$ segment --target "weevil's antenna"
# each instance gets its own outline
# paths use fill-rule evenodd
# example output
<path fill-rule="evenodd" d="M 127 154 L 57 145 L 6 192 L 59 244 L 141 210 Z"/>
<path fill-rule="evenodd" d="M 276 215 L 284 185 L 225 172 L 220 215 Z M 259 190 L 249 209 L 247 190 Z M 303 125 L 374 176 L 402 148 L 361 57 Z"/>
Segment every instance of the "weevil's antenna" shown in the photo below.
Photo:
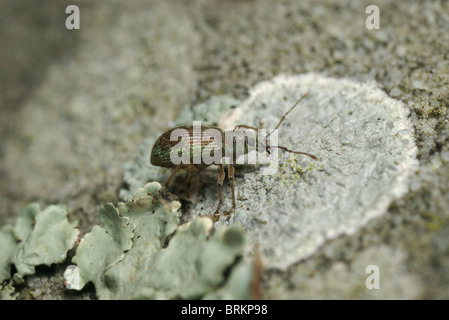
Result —
<path fill-rule="evenodd" d="M 273 131 L 272 131 L 266 136 L 266 140 L 275 130 L 277 130 L 281 124 L 285 119 L 288 114 L 300 103 L 302 99 L 303 99 L 309 95 L 310 94 L 306 93 L 300 98 L 298 100 L 283 116 L 280 120 L 279 122 Z"/>
<path fill-rule="evenodd" d="M 306 155 L 316 160 L 318 160 L 318 158 L 314 155 L 304 152 L 294 151 L 282 146 L 270 146 L 270 148 L 278 148 L 283 150 L 287 152 L 298 154 L 301 154 Z"/>
<path fill-rule="evenodd" d="M 285 113 L 273 131 L 272 131 L 265 137 L 266 141 L 268 141 L 268 137 L 276 130 L 277 130 L 282 123 L 285 119 L 288 114 L 306 97 L 310 94 L 306 93 L 302 97 L 298 99 L 294 105 Z M 269 148 L 278 148 L 283 150 L 287 152 L 306 155 L 316 160 L 318 160 L 318 158 L 314 155 L 305 152 L 295 151 L 289 149 L 283 146 L 269 146 Z"/>

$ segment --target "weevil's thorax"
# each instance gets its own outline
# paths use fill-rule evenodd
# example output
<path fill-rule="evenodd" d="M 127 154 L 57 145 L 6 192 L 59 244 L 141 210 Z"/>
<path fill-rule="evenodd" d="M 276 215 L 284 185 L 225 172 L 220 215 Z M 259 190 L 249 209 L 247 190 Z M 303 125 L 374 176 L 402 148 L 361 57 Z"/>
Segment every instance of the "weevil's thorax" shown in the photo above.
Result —
<path fill-rule="evenodd" d="M 245 134 L 245 154 L 247 154 L 251 152 L 251 151 L 255 151 L 258 153 L 262 153 L 267 152 L 269 153 L 270 148 L 269 141 L 264 136 L 260 136 L 252 131 L 246 131 Z"/>
<path fill-rule="evenodd" d="M 224 153 L 226 158 L 232 159 L 233 163 L 237 163 L 237 159 L 241 157 L 249 154 L 254 151 L 258 153 L 261 152 L 265 152 L 266 148 L 264 140 L 259 138 L 258 134 L 251 130 L 229 130 L 226 131 L 225 146 Z"/>

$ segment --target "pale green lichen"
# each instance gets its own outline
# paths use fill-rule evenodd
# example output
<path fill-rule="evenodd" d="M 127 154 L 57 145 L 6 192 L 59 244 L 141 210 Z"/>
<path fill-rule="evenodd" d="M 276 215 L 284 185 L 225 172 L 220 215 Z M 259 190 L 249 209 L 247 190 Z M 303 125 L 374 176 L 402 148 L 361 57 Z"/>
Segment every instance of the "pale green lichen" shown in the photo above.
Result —
<path fill-rule="evenodd" d="M 31 206 L 27 207 L 16 225 L 16 229 L 19 239 L 23 241 L 18 244 L 17 249 L 11 259 L 17 270 L 13 278 L 16 283 L 23 283 L 23 276 L 34 274 L 36 265 L 45 265 L 49 266 L 55 263 L 59 263 L 65 260 L 67 251 L 71 249 L 78 238 L 79 231 L 76 227 L 78 223 L 75 221 L 71 223 L 67 220 L 67 211 L 64 205 L 52 205 L 41 211 L 38 208 L 34 203 Z"/>
<path fill-rule="evenodd" d="M 18 240 L 24 241 L 33 230 L 34 226 L 34 222 L 35 218 L 39 211 L 39 203 L 31 203 L 26 206 L 22 212 L 20 216 L 18 216 L 14 225 L 14 232 Z"/>
<path fill-rule="evenodd" d="M 86 235 L 80 243 L 77 250 L 77 255 L 71 260 L 78 265 L 77 269 L 69 267 L 64 275 L 66 282 L 66 286 L 70 289 L 75 289 L 79 290 L 83 288 L 85 284 L 91 281 L 95 283 L 97 290 L 101 290 L 104 279 L 103 272 L 123 258 L 124 252 L 130 249 L 132 244 L 131 240 L 135 226 L 129 222 L 129 218 L 120 216 L 116 208 L 112 204 L 107 204 L 100 209 L 99 217 L 101 222 L 103 223 L 103 227 L 98 226 L 94 226 L 89 234 Z"/>
<path fill-rule="evenodd" d="M 225 273 L 238 261 L 239 270 L 243 268 L 240 259 L 245 241 L 243 230 L 238 226 L 218 229 L 212 236 L 213 220 L 208 216 L 199 217 L 189 223 L 178 226 L 180 202 L 164 200 L 162 195 L 160 200 L 154 201 L 154 196 L 160 187 L 159 183 L 153 182 L 135 191 L 133 200 L 118 204 L 117 209 L 110 205 L 106 205 L 99 214 L 104 227 L 95 227 L 80 243 L 73 261 L 77 265 L 68 267 L 64 275 L 68 288 L 79 290 L 90 280 L 94 283 L 97 295 L 101 299 L 171 299 L 178 298 L 193 299 L 205 297 L 216 290 L 222 290 L 221 297 L 231 297 L 248 298 L 251 276 L 245 278 L 239 277 L 240 286 L 226 281 Z"/>
<path fill-rule="evenodd" d="M 20 284 L 24 282 L 24 277 L 35 273 L 35 267 L 39 265 L 49 265 L 63 262 L 66 257 L 67 251 L 73 247 L 78 237 L 79 231 L 76 227 L 77 223 L 76 221 L 70 223 L 67 218 L 67 211 L 65 207 L 60 205 L 51 205 L 41 211 L 37 203 L 33 203 L 28 205 L 17 219 L 14 227 L 9 225 L 3 227 L 0 232 L 0 282 L 10 279 L 12 266 L 15 266 L 16 272 L 6 286 L 2 288 L 1 299 L 15 298 L 12 294 L 14 290 L 13 283 Z"/>
<path fill-rule="evenodd" d="M 14 236 L 14 230 L 12 226 L 7 225 L 3 227 L 0 231 L 0 283 L 5 280 L 10 278 L 11 266 L 11 258 L 15 251 L 17 246 L 16 244 L 16 240 Z"/>
<path fill-rule="evenodd" d="M 5 286 L 0 285 L 0 300 L 13 300 L 17 299 L 18 293 L 14 293 L 15 289 L 13 286 L 11 281 L 4 285 Z"/>
<path fill-rule="evenodd" d="M 225 273 L 229 268 L 232 272 L 234 268 L 230 268 L 242 252 L 244 241 L 243 233 L 240 227 L 236 226 L 218 229 L 214 235 L 210 237 L 210 232 L 213 227 L 212 219 L 206 216 L 195 219 L 185 228 L 177 230 L 167 248 L 158 251 L 152 258 L 148 260 L 146 265 L 141 265 L 139 272 L 140 291 L 129 292 L 127 296 L 134 293 L 140 298 L 168 298 L 197 299 L 202 298 L 206 295 L 220 289 L 221 285 L 226 281 Z M 246 278 L 242 280 L 242 288 L 237 288 L 229 293 L 234 299 L 242 295 L 248 299 L 247 293 L 250 287 L 251 274 Z M 128 285 L 127 290 L 133 289 L 134 285 Z M 117 271 L 124 271 L 117 266 Z M 127 288 L 122 285 L 122 289 Z"/>
<path fill-rule="evenodd" d="M 250 281 L 253 274 L 252 266 L 248 264 L 241 261 L 231 270 L 231 274 L 226 282 L 219 290 L 210 292 L 202 298 L 207 299 L 212 299 L 229 300 L 234 299 L 243 300 L 249 297 L 253 298 L 253 294 L 250 290 Z"/>

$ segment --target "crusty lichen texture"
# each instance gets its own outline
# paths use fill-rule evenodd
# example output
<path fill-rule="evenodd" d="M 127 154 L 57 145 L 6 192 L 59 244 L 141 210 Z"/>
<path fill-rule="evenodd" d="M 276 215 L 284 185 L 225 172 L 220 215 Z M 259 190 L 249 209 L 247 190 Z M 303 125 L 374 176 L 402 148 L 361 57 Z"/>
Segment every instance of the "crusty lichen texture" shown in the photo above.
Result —
<path fill-rule="evenodd" d="M 294 150 L 306 151 L 315 155 L 320 159 L 316 161 L 305 156 L 288 154 L 279 150 L 279 168 L 274 175 L 261 175 L 258 167 L 251 171 L 247 168 L 236 178 L 238 207 L 230 222 L 244 225 L 253 242 L 257 243 L 267 266 L 285 269 L 290 265 L 310 255 L 325 242 L 343 234 L 352 234 L 372 219 L 385 213 L 391 201 L 403 195 L 408 189 L 408 179 L 417 167 L 416 152 L 412 126 L 407 117 L 409 113 L 402 103 L 391 98 L 373 83 L 362 83 L 344 79 L 328 78 L 315 73 L 296 76 L 279 76 L 256 85 L 251 91 L 249 98 L 233 111 L 236 115 L 228 115 L 241 124 L 258 125 L 258 121 L 262 119 L 265 128 L 274 128 L 281 117 L 297 99 L 305 93 L 310 93 L 296 109 L 292 111 L 279 129 L 278 138 L 279 144 Z M 194 216 L 212 210 L 216 201 L 216 189 L 208 188 L 205 192 L 206 196 L 193 204 L 190 214 Z M 225 207 L 230 205 L 230 193 L 226 192 Z M 217 225 L 228 224 L 224 218 Z"/>

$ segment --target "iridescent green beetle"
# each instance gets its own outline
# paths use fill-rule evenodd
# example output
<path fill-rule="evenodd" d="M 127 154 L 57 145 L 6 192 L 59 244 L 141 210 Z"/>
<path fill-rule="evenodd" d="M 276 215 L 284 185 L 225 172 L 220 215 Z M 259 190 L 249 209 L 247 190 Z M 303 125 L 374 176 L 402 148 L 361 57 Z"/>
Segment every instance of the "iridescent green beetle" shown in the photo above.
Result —
<path fill-rule="evenodd" d="M 221 150 L 221 154 L 224 155 L 231 150 L 232 156 L 232 160 L 228 167 L 228 176 L 232 193 L 232 209 L 223 214 L 229 216 L 235 210 L 236 206 L 234 184 L 234 175 L 235 171 L 234 166 L 237 156 L 234 144 L 229 150 L 230 146 L 226 144 L 224 131 L 216 126 L 201 126 L 199 130 L 195 130 L 195 126 L 181 126 L 165 131 L 156 141 L 152 149 L 151 160 L 152 165 L 174 169 L 173 171 L 159 192 L 167 188 L 173 178 L 180 169 L 191 171 L 201 170 L 211 165 L 218 165 L 220 169 L 217 182 L 219 194 L 219 202 L 213 216 L 218 220 L 220 208 L 223 202 L 222 188 L 225 175 L 222 161 L 216 161 L 212 163 L 206 162 L 202 160 L 195 162 L 193 158 L 196 151 L 202 155 L 204 148 L 210 148 L 214 140 L 208 139 L 205 133 L 213 130 L 221 135 L 221 143 L 217 144 Z M 316 156 L 305 152 L 293 151 L 285 147 L 276 145 L 269 145 L 269 138 L 271 133 L 264 137 L 264 141 L 259 141 L 258 134 L 253 138 L 245 134 L 243 143 L 244 147 L 243 154 L 247 154 L 251 150 L 264 151 L 270 154 L 272 148 L 278 148 L 291 153 L 306 155 L 316 160 Z M 188 151 L 188 161 L 177 164 L 173 163 L 172 154 Z M 182 135 L 182 139 L 185 143 L 186 148 L 180 148 L 178 139 L 174 140 L 172 135 L 176 129 L 186 133 Z M 305 94 L 284 114 L 275 128 L 275 131 L 281 125 L 288 113 L 292 111 L 307 94 Z M 244 129 L 253 129 L 257 134 L 258 128 L 246 125 L 237 125 L 233 130 Z"/>

